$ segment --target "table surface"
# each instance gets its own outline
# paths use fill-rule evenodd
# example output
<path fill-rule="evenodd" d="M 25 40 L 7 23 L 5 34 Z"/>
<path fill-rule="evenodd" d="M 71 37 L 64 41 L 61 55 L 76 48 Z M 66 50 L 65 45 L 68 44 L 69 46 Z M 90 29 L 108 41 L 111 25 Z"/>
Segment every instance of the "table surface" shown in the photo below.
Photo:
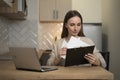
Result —
<path fill-rule="evenodd" d="M 71 67 L 62 67 L 58 66 L 58 70 L 51 71 L 45 72 L 38 72 L 30 71 L 16 70 L 15 66 L 13 62 L 14 61 L 6 61 L 8 60 L 4 61 L 2 61 L 4 60 L 0 61 L 0 80 L 9 80 L 7 79 L 11 80 L 9 79 L 14 80 L 31 80 L 46 79 L 83 79 L 87 80 L 91 79 L 94 80 L 92 79 L 96 80 L 94 79 L 101 80 L 113 80 L 114 78 L 113 72 L 112 74 L 111 72 L 106 70 L 101 67 L 94 66 L 94 67 L 87 66 Z"/>

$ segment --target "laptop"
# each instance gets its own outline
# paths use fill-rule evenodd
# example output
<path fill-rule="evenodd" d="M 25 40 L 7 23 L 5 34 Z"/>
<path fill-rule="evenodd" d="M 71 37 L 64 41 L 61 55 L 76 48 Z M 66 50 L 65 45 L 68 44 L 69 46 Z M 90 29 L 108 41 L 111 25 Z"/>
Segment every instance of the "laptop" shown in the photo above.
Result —
<path fill-rule="evenodd" d="M 39 63 L 39 58 L 37 52 L 35 48 L 28 48 L 16 47 L 12 47 L 11 46 L 10 51 L 13 56 L 13 60 L 15 64 L 16 69 L 21 70 L 36 71 L 41 72 L 43 72 L 55 70 L 59 69 L 55 66 L 41 66 L 40 61 Z"/>
<path fill-rule="evenodd" d="M 83 47 L 75 48 L 67 49 L 67 52 L 65 62 L 65 66 L 71 66 L 83 64 L 88 64 L 89 62 L 84 58 L 85 54 L 92 53 L 93 53 L 94 48 L 95 46 L 94 45 L 92 46 Z"/>

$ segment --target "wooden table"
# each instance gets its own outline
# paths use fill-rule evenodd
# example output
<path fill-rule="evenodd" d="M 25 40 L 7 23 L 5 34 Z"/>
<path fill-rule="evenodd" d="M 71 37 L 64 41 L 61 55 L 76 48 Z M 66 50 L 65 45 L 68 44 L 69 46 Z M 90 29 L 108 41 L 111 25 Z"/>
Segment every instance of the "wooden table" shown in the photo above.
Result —
<path fill-rule="evenodd" d="M 34 80 L 49 79 L 47 80 L 52 79 L 73 79 L 71 80 L 76 79 L 78 79 L 83 80 L 81 79 L 87 80 L 91 79 L 92 80 L 113 80 L 114 78 L 113 74 L 110 72 L 100 67 L 87 67 L 89 66 L 85 67 L 86 66 L 82 67 L 84 66 L 80 67 L 58 67 L 58 70 L 46 72 L 38 72 L 28 71 L 16 70 L 15 67 L 14 63 L 11 61 L 0 61 L 0 80 Z"/>

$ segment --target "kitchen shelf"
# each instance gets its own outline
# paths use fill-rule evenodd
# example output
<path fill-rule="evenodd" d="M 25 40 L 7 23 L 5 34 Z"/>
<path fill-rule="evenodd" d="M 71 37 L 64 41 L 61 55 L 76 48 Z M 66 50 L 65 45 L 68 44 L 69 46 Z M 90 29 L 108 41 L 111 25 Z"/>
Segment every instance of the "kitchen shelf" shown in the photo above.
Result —
<path fill-rule="evenodd" d="M 0 7 L 0 16 L 3 16 L 9 19 L 20 20 L 25 20 L 27 15 L 27 9 L 26 0 L 14 0 L 14 2 L 12 6 L 13 7 Z"/>

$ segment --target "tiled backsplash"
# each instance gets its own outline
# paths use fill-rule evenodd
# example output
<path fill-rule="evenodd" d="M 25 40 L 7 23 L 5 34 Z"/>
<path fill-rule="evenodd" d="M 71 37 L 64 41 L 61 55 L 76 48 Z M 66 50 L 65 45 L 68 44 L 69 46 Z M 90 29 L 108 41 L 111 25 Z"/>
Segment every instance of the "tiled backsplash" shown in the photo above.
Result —
<path fill-rule="evenodd" d="M 39 35 L 39 48 L 42 49 L 52 49 L 53 45 L 53 43 L 54 43 L 56 39 L 60 39 L 61 33 L 62 29 L 61 31 L 62 27 L 62 23 L 40 23 L 39 30 L 40 28 Z"/>
<path fill-rule="evenodd" d="M 28 13 L 27 18 L 26 20 L 9 20 L 2 17 L 0 17 L 0 54 L 10 51 L 9 50 L 8 48 L 11 47 L 34 47 L 38 48 L 38 34 L 39 18 L 39 0 L 27 0 L 28 9 Z"/>
<path fill-rule="evenodd" d="M 29 21 L 31 20 L 27 21 L 7 21 L 6 19 L 4 23 L 4 20 L 0 18 L 0 24 L 1 22 L 0 27 L 0 53 L 4 53 L 9 51 L 9 49 L 7 48 L 12 47 L 34 47 L 38 48 L 38 23 L 35 21 Z"/>
<path fill-rule="evenodd" d="M 12 47 L 37 47 L 37 40 L 38 34 L 37 30 L 38 28 L 37 29 L 37 25 L 38 27 L 37 22 L 33 21 L 27 21 L 19 22 L 21 21 L 16 21 L 13 23 L 9 25 L 12 27 L 9 27 L 9 46 Z"/>
<path fill-rule="evenodd" d="M 8 33 L 9 31 L 7 23 L 6 24 L 7 20 L 5 18 L 1 17 L 0 18 L 0 54 L 5 53 L 7 53 L 9 51 L 8 46 Z M 1 23 L 2 23 L 2 24 L 1 25 Z"/>

